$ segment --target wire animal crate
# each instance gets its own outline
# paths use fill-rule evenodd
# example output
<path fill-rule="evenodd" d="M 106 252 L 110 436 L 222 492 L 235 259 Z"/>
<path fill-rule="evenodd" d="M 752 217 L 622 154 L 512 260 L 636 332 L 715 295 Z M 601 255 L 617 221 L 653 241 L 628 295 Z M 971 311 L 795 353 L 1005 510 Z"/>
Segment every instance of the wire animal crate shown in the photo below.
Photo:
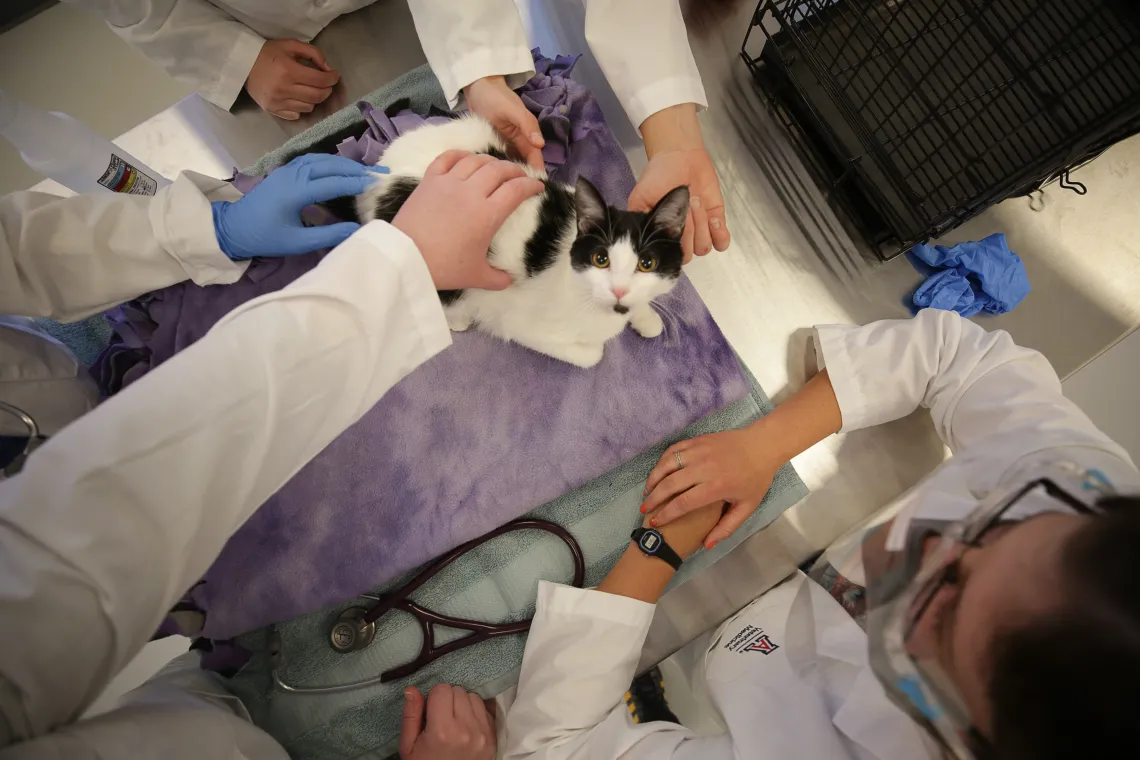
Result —
<path fill-rule="evenodd" d="M 949 230 L 998 201 L 1039 188 L 1123 138 L 1140 131 L 1140 0 L 760 0 L 741 53 L 759 83 L 768 91 L 817 177 L 872 245 L 885 258 Z M 758 56 L 749 52 L 757 32 L 765 43 Z"/>

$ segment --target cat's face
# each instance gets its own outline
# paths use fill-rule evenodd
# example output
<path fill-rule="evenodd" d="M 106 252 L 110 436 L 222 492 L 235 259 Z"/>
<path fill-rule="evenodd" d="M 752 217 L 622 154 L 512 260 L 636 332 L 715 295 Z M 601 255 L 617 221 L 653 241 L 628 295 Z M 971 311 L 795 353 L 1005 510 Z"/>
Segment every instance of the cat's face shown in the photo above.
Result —
<path fill-rule="evenodd" d="M 671 290 L 680 275 L 683 262 L 681 237 L 689 206 L 689 191 L 683 186 L 672 190 L 648 213 L 629 212 L 607 206 L 596 189 L 581 177 L 576 183 L 575 200 L 578 233 L 571 249 L 570 257 L 572 268 L 585 279 L 592 299 L 597 307 L 625 314 L 634 308 L 646 305 L 655 298 Z"/>

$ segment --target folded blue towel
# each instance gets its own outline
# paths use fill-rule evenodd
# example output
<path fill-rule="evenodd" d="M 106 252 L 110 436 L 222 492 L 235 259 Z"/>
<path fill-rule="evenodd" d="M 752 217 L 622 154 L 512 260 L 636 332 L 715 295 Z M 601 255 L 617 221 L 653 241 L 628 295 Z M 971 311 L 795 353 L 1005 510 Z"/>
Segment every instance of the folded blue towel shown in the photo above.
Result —
<path fill-rule="evenodd" d="M 951 247 L 917 244 L 906 254 L 915 269 L 928 278 L 912 295 L 913 311 L 930 308 L 956 311 L 966 318 L 983 311 L 993 314 L 1003 314 L 1013 309 L 1031 290 L 1024 264 L 1018 256 L 1009 249 L 1004 234 L 996 233 L 980 241 L 961 243 Z"/>

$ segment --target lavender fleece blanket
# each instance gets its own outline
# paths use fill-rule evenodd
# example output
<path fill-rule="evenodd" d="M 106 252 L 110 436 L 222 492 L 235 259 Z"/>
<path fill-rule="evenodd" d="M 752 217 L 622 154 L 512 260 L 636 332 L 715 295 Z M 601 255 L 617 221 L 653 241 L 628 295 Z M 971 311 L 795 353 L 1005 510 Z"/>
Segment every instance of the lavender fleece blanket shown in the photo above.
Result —
<path fill-rule="evenodd" d="M 472 331 L 454 335 L 454 345 L 413 372 L 291 480 L 239 530 L 181 608 L 204 612 L 203 637 L 222 639 L 335 604 L 397 576 L 454 547 L 593 480 L 705 416 L 744 397 L 750 389 L 727 342 L 689 282 L 683 277 L 675 290 L 657 303 L 666 325 L 662 337 L 648 341 L 628 330 L 610 344 L 600 365 L 587 371 Z M 203 288 L 188 282 L 153 293 L 129 305 L 118 325 L 130 355 L 120 354 L 117 376 L 129 381 L 201 338 L 219 318 L 242 302 L 283 287 L 320 262 L 326 251 L 303 256 L 254 262 L 238 283 Z M 634 182 L 628 163 L 591 94 L 569 77 L 576 58 L 536 58 L 537 75 L 520 90 L 524 101 L 540 121 L 547 144 L 544 155 L 553 178 L 571 183 L 578 175 L 590 178 L 610 203 L 624 206 Z M 340 152 L 360 159 L 378 156 L 393 136 L 423 120 L 408 113 L 388 117 L 379 109 L 369 112 L 369 135 L 343 144 Z"/>

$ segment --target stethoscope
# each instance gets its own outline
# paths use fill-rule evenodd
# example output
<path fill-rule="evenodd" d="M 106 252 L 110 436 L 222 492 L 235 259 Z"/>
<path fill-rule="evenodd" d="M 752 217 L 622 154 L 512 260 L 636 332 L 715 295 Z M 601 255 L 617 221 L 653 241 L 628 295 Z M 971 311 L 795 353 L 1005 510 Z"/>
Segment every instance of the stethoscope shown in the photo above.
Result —
<path fill-rule="evenodd" d="M 282 657 L 279 634 L 274 629 L 270 641 L 270 657 L 272 677 L 276 687 L 288 693 L 303 694 L 336 693 L 406 678 L 421 668 L 450 653 L 493 638 L 527 632 L 531 625 L 531 618 L 511 623 L 495 624 L 454 617 L 428 609 L 409 599 L 410 595 L 461 556 L 495 538 L 520 530 L 541 530 L 559 537 L 570 549 L 575 567 L 572 584 L 581 589 L 585 578 L 585 562 L 580 546 L 570 532 L 555 523 L 539 519 L 518 519 L 457 547 L 433 562 L 398 590 L 384 595 L 362 594 L 357 597 L 375 602 L 371 607 L 355 606 L 343 610 L 329 630 L 329 643 L 334 651 L 344 654 L 360 651 L 369 646 L 375 638 L 378 619 L 392 610 L 398 609 L 413 615 L 420 624 L 422 635 L 421 649 L 417 657 L 404 665 L 383 672 L 380 676 L 344 684 L 328 686 L 294 686 L 284 681 L 279 674 Z M 435 643 L 435 628 L 437 624 L 471 632 L 466 636 L 437 647 Z"/>
<path fill-rule="evenodd" d="M 0 440 L 4 445 L 0 447 L 0 479 L 13 476 L 19 472 L 32 452 L 46 441 L 47 437 L 42 435 L 35 419 L 19 407 L 0 401 L 0 417 L 7 419 L 15 419 L 26 432 L 20 435 L 7 435 L 0 432 Z"/>

